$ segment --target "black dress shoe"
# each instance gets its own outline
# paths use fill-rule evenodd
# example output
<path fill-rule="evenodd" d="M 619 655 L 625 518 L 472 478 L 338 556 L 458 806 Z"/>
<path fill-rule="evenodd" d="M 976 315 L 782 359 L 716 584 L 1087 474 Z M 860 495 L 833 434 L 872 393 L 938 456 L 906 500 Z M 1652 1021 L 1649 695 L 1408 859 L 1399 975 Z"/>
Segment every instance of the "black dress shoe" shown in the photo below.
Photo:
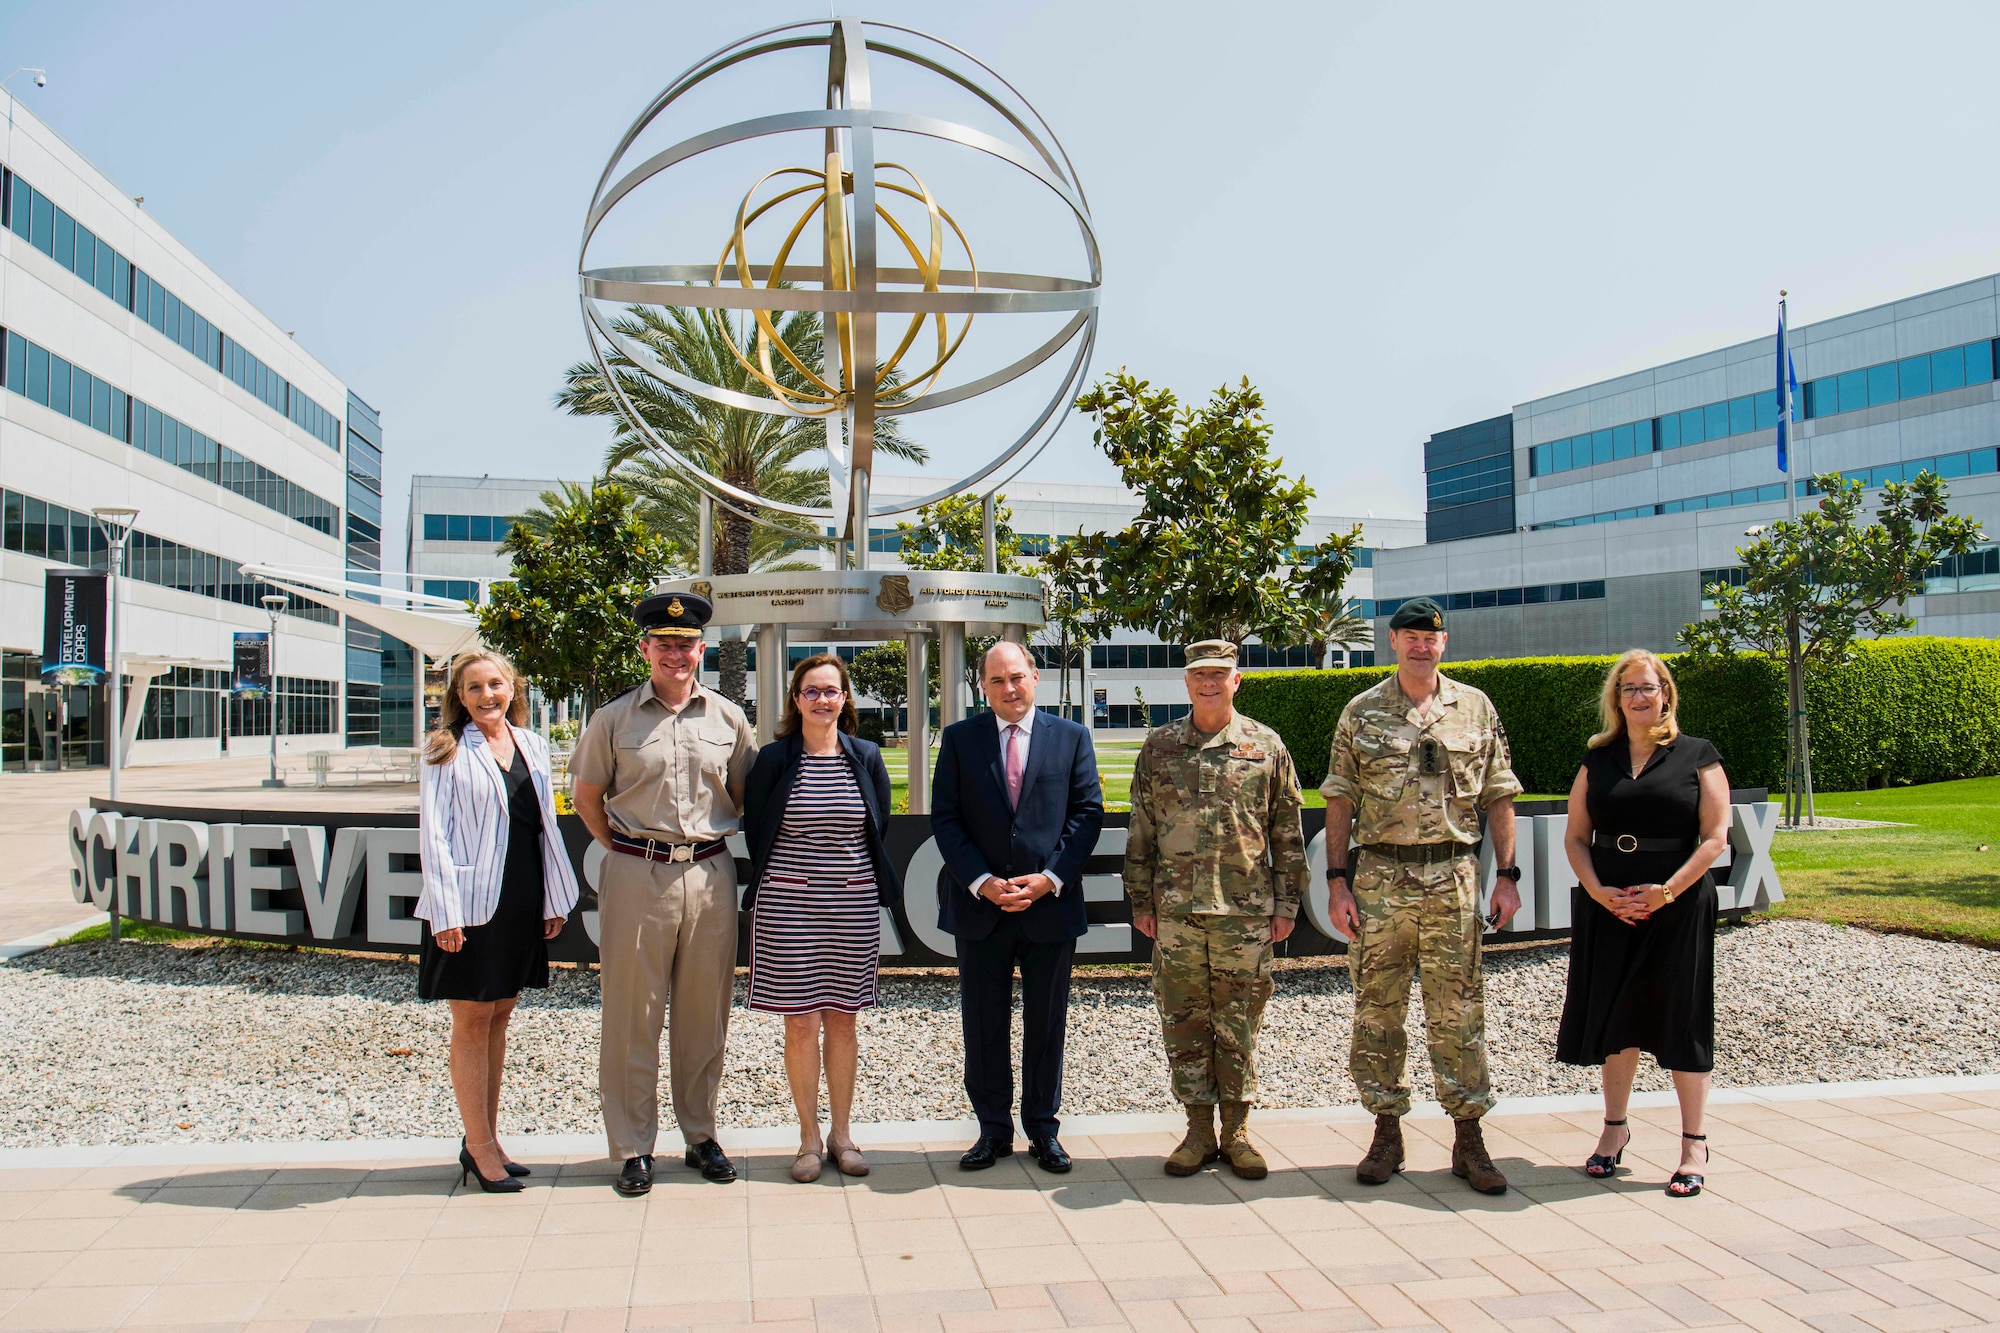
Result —
<path fill-rule="evenodd" d="M 705 1179 L 719 1183 L 728 1183 L 737 1180 L 737 1171 L 717 1142 L 712 1139 L 688 1146 L 684 1162 L 690 1167 L 697 1168 Z"/>
<path fill-rule="evenodd" d="M 964 1170 L 982 1170 L 992 1167 L 999 1159 L 1013 1155 L 1014 1150 L 1011 1138 L 999 1138 L 982 1134 L 976 1142 L 960 1159 L 960 1167 Z"/>
<path fill-rule="evenodd" d="M 653 1158 L 650 1154 L 628 1158 L 613 1185 L 614 1190 L 622 1196 L 636 1197 L 648 1194 L 652 1186 L 652 1174 Z"/>
<path fill-rule="evenodd" d="M 1044 1137 L 1030 1137 L 1029 1142 L 1029 1154 L 1046 1171 L 1057 1174 L 1068 1173 L 1072 1167 L 1072 1160 L 1054 1135 Z"/>

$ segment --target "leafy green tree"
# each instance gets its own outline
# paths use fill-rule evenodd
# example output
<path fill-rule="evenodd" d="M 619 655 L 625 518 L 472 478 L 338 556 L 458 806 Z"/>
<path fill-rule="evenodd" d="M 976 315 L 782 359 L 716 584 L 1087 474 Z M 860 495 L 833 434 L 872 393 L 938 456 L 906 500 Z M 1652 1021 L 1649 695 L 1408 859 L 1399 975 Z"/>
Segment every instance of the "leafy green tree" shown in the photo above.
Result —
<path fill-rule="evenodd" d="M 1044 644 L 1056 648 L 1059 667 L 1059 700 L 1065 711 L 1072 702 L 1069 681 L 1070 666 L 1074 661 L 1082 678 L 1082 665 L 1093 644 L 1107 638 L 1118 621 L 1100 602 L 1102 587 L 1098 573 L 1098 561 L 1080 549 L 1081 538 L 1063 538 L 1043 559 L 1043 573 L 1050 592 L 1047 601 L 1048 622 L 1042 634 Z"/>
<path fill-rule="evenodd" d="M 492 584 L 489 601 L 476 609 L 482 639 L 512 657 L 523 673 L 547 695 L 560 698 L 579 693 L 590 708 L 640 682 L 648 670 L 637 650 L 633 608 L 655 582 L 682 567 L 687 554 L 637 520 L 630 491 L 615 482 L 599 481 L 586 488 L 572 484 L 544 499 L 554 502 L 545 531 L 517 523 L 499 547 L 514 561 L 511 579 Z"/>
<path fill-rule="evenodd" d="M 777 416 L 730 407 L 672 387 L 615 351 L 608 357 L 618 387 L 650 429 L 711 474 L 752 495 L 804 506 L 826 505 L 829 493 L 827 471 L 809 459 L 824 447 L 830 419 Z M 570 368 L 556 405 L 573 415 L 610 417 L 614 434 L 605 459 L 606 474 L 629 484 L 641 499 L 640 518 L 693 552 L 698 548 L 700 493 L 626 418 L 595 362 L 580 362 Z M 755 397 L 772 396 L 730 346 L 754 357 L 754 326 L 714 311 L 632 306 L 613 323 L 619 333 L 646 348 L 661 364 L 697 380 Z M 807 520 L 764 510 L 759 523 L 717 504 L 711 566 L 718 575 L 782 566 L 793 553 L 828 540 Z M 779 323 L 778 334 L 803 363 L 817 371 L 823 364 L 822 324 L 817 314 L 796 313 Z M 746 644 L 734 639 L 718 646 L 721 692 L 741 703 L 745 697 Z M 928 452 L 902 434 L 897 416 L 876 419 L 876 453 L 921 464 Z M 783 357 L 773 357 L 774 376 L 789 388 L 806 388 L 805 378 Z"/>
<path fill-rule="evenodd" d="M 985 569 L 982 502 L 979 496 L 958 496 L 919 509 L 916 523 L 899 522 L 900 558 L 911 569 L 977 571 Z M 1019 538 L 1011 526 L 1012 512 L 998 493 L 994 499 L 998 573 L 1018 573 L 1023 563 Z"/>
<path fill-rule="evenodd" d="M 1682 643 L 1696 655 L 1729 655 L 1744 649 L 1786 662 L 1790 707 L 1787 818 L 1794 822 L 1811 808 L 1810 728 L 1805 705 L 1805 673 L 1845 663 L 1857 639 L 1909 632 L 1917 622 L 1904 609 L 1908 598 L 1924 593 L 1926 572 L 1940 560 L 1964 555 L 1984 538 L 1977 521 L 1948 513 L 1949 489 L 1934 472 L 1924 471 L 1912 482 L 1885 486 L 1875 523 L 1863 522 L 1863 485 L 1836 472 L 1815 477 L 1818 504 L 1796 517 L 1749 529 L 1753 542 L 1737 549 L 1744 570 L 1742 584 L 1717 583 L 1704 590 L 1716 613 L 1682 628 Z"/>
<path fill-rule="evenodd" d="M 1297 545 L 1313 490 L 1302 480 L 1288 480 L 1271 451 L 1271 428 L 1262 416 L 1264 401 L 1246 378 L 1236 387 L 1223 386 L 1201 407 L 1181 407 L 1173 394 L 1121 371 L 1107 376 L 1079 400 L 1076 407 L 1097 419 L 1093 439 L 1119 469 L 1125 485 L 1142 498 L 1141 514 L 1115 537 L 1100 533 L 1081 537 L 1078 550 L 1096 563 L 1098 605 L 1119 623 L 1152 632 L 1165 642 L 1183 644 L 1216 635 L 1240 643 L 1252 635 L 1271 645 L 1307 643 L 1353 569 L 1361 528 L 1303 549 Z"/>
<path fill-rule="evenodd" d="M 907 650 L 904 641 L 894 640 L 872 646 L 857 653 L 849 666 L 850 679 L 855 689 L 876 699 L 890 712 L 889 729 L 894 730 L 894 712 L 903 706 L 907 698 Z"/>

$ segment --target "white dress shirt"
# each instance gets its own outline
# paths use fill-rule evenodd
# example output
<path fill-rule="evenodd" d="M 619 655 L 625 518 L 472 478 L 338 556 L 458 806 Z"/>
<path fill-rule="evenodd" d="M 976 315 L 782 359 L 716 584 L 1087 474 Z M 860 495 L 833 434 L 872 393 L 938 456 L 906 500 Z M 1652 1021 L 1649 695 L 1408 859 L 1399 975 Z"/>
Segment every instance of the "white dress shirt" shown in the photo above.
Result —
<path fill-rule="evenodd" d="M 1009 727 L 1019 726 L 1023 734 L 1023 795 L 1025 791 L 1026 772 L 1032 747 L 1032 729 L 1039 710 L 1032 706 L 1018 723 L 1011 723 L 1001 718 L 996 712 L 992 713 L 999 731 L 1003 781 L 1005 770 Z M 981 874 L 968 886 L 974 897 L 980 896 L 981 886 L 989 879 L 994 877 L 989 874 Z M 1041 873 L 1049 878 L 1054 887 L 1052 893 L 1058 897 L 1063 887 L 1060 877 L 1045 868 Z"/>

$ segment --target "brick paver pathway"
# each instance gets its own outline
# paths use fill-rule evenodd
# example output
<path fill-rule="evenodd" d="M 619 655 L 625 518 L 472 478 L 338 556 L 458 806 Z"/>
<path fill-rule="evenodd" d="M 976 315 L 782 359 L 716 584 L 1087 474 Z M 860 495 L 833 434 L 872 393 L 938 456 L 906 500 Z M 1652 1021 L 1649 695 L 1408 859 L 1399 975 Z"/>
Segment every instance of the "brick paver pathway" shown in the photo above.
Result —
<path fill-rule="evenodd" d="M 1491 1116 L 1488 1142 L 1516 1189 L 1499 1199 L 1474 1195 L 1448 1173 L 1448 1122 L 1413 1119 L 1411 1169 L 1382 1189 L 1359 1187 L 1351 1174 L 1370 1127 L 1350 1110 L 1257 1129 L 1275 1170 L 1259 1184 L 1214 1171 L 1183 1181 L 1160 1174 L 1167 1133 L 1073 1138 L 1074 1173 L 1052 1178 L 1017 1157 L 982 1175 L 957 1171 L 958 1142 L 872 1148 L 869 1178 L 791 1184 L 785 1155 L 741 1154 L 746 1180 L 718 1187 L 663 1159 L 659 1186 L 642 1202 L 613 1196 L 606 1162 L 533 1160 L 532 1188 L 515 1197 L 465 1193 L 445 1166 L 396 1163 L 0 1169 L 0 1329 L 183 1325 L 280 1330 L 567 1330 L 744 1327 L 774 1331 L 1108 1328 L 1282 1331 L 1390 1327 L 1605 1329 L 1724 1327 L 1900 1330 L 2000 1325 L 2000 1094 L 1978 1081 L 1955 1092 L 1721 1104 L 1712 1111 L 1710 1189 L 1696 1201 L 1663 1196 L 1679 1129 L 1671 1108 L 1637 1110 L 1627 1172 L 1612 1184 L 1587 1180 L 1576 1167 L 1592 1148 L 1596 1118 L 1590 1110 Z"/>

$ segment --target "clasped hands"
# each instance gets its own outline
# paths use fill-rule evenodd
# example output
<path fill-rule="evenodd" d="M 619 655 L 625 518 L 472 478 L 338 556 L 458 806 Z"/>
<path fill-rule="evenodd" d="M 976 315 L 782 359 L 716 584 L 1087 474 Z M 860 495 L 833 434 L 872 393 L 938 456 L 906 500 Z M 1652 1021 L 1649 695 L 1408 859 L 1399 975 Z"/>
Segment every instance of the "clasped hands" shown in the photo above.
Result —
<path fill-rule="evenodd" d="M 1592 897 L 1619 920 L 1629 925 L 1635 925 L 1645 921 L 1667 901 L 1663 886 L 1659 884 L 1645 884 L 1619 888 L 1601 886 L 1592 892 Z"/>
<path fill-rule="evenodd" d="M 1006 912 L 1017 912 L 1025 910 L 1036 900 L 1054 891 L 1055 884 L 1046 874 L 1038 872 L 1009 878 L 990 876 L 979 885 L 979 894 Z"/>

